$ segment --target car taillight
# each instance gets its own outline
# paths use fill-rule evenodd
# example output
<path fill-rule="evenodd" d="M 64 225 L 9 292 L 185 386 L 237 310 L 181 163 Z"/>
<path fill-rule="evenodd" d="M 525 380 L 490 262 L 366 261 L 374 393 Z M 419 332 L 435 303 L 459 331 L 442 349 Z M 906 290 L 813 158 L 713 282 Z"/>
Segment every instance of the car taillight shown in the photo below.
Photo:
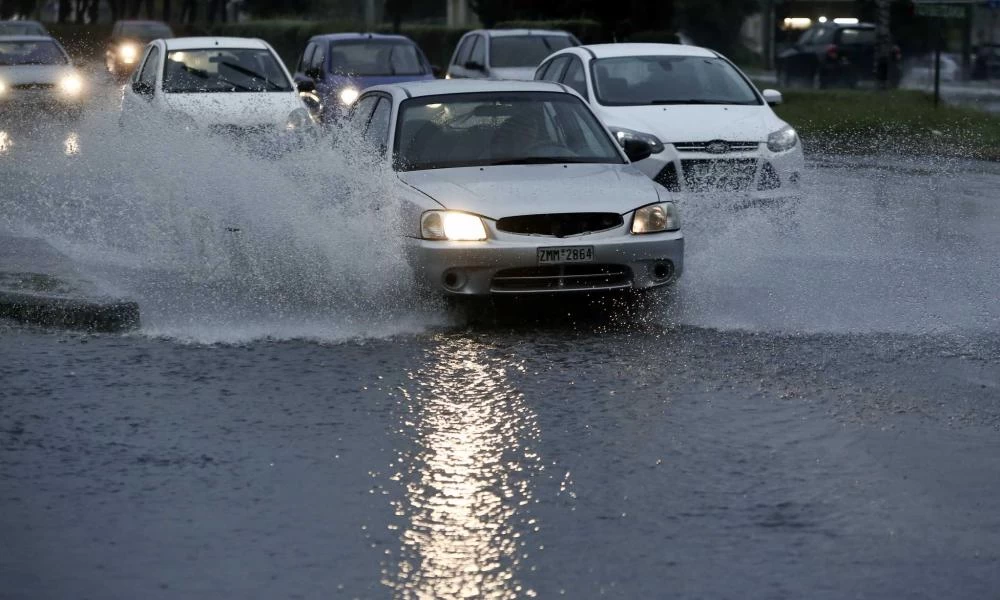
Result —
<path fill-rule="evenodd" d="M 831 60 L 837 60 L 838 56 L 838 48 L 836 44 L 830 44 L 826 49 L 826 56 Z"/>

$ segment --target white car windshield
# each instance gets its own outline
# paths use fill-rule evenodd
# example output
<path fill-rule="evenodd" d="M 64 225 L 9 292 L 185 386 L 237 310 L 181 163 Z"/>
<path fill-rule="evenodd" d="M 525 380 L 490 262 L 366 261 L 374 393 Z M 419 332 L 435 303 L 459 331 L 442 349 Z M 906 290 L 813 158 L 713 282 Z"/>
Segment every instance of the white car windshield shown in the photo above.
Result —
<path fill-rule="evenodd" d="M 287 92 L 292 90 L 292 85 L 271 52 L 266 49 L 233 48 L 169 50 L 164 70 L 163 91 L 167 93 L 269 92 Z"/>
<path fill-rule="evenodd" d="M 0 66 L 31 65 L 64 65 L 69 63 L 67 57 L 55 43 L 50 41 L 2 41 L 0 45 Z"/>
<path fill-rule="evenodd" d="M 360 40 L 361 41 L 337 42 L 332 45 L 330 51 L 330 72 L 347 75 L 367 76 L 418 75 L 428 73 L 415 45 L 402 41 Z"/>
<path fill-rule="evenodd" d="M 397 122 L 395 149 L 397 169 L 403 171 L 456 167 L 516 164 L 575 163 L 624 163 L 619 150 L 591 112 L 578 97 L 561 93 L 532 92 L 489 92 L 414 98 L 403 102 L 400 106 Z"/>
<path fill-rule="evenodd" d="M 490 66 L 497 68 L 535 67 L 551 54 L 559 50 L 575 45 L 571 37 L 564 35 L 542 35 L 536 34 L 519 36 L 497 36 L 492 38 L 490 46 Z"/>
<path fill-rule="evenodd" d="M 608 106 L 626 106 L 668 104 L 719 104 L 760 105 L 761 101 L 749 83 L 729 64 L 721 58 L 690 56 L 635 56 L 599 59 L 591 63 L 595 95 L 600 104 Z"/>

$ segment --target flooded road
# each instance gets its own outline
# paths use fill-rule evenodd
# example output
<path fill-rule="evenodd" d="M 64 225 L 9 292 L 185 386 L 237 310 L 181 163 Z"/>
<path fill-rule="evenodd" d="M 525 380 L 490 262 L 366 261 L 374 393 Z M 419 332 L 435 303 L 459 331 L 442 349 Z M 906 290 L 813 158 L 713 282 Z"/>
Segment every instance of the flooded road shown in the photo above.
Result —
<path fill-rule="evenodd" d="M 0 325 L 0 598 L 188 598 L 592 598 L 992 598 L 1000 587 L 1000 274 L 1000 166 L 931 158 L 810 157 L 802 203 L 735 211 L 720 199 L 682 203 L 688 247 L 684 277 L 675 293 L 635 319 L 593 313 L 578 307 L 509 308 L 492 320 L 467 322 L 433 301 L 410 298 L 374 203 L 381 181 L 335 151 L 263 161 L 162 132 L 160 145 L 133 145 L 97 113 L 68 132 L 57 127 L 19 134 L 0 158 L 2 229 L 44 236 L 106 284 L 137 298 L 144 312 L 142 331 L 124 336 L 74 334 Z M 254 236 L 232 240 L 216 230 L 231 219 Z M 243 244 L 245 263 L 232 264 L 229 243 Z M 77 153 L 66 152 L 67 133 L 76 133 Z"/>

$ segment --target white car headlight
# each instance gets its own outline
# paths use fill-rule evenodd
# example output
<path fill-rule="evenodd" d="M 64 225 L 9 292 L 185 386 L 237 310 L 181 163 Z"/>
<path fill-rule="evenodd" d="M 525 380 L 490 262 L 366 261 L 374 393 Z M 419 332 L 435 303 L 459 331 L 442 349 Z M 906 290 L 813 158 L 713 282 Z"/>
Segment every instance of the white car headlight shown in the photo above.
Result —
<path fill-rule="evenodd" d="M 360 93 L 357 89 L 350 87 L 340 90 L 339 96 L 340 100 L 346 105 L 351 105 L 358 97 Z"/>
<path fill-rule="evenodd" d="M 633 234 L 639 234 L 675 231 L 680 228 L 680 220 L 678 212 L 673 202 L 663 202 L 639 208 L 635 212 L 631 230 Z"/>
<path fill-rule="evenodd" d="M 781 129 L 770 134 L 767 143 L 768 149 L 773 152 L 782 152 L 787 151 L 795 147 L 798 142 L 798 138 L 797 133 L 793 127 L 787 125 Z"/>
<path fill-rule="evenodd" d="M 286 130 L 299 130 L 306 129 L 315 123 L 310 112 L 304 108 L 297 108 L 290 113 L 286 122 Z"/>
<path fill-rule="evenodd" d="M 67 95 L 74 96 L 78 95 L 82 92 L 83 86 L 83 80 L 78 74 L 71 74 L 62 78 L 59 83 L 59 86 L 62 92 Z"/>
<path fill-rule="evenodd" d="M 133 43 L 124 43 L 119 46 L 118 51 L 119 56 L 122 61 L 123 62 L 128 64 L 136 62 L 139 53 L 139 49 L 137 45 Z"/>
<path fill-rule="evenodd" d="M 626 141 L 632 139 L 644 141 L 650 145 L 653 153 L 654 154 L 664 151 L 664 144 L 654 135 L 640 132 L 629 129 L 617 127 L 609 127 L 609 129 L 615 137 L 619 144 L 624 147 Z"/>
<path fill-rule="evenodd" d="M 481 241 L 487 238 L 485 227 L 480 217 L 467 213 L 452 211 L 426 211 L 421 218 L 421 234 L 424 239 L 435 240 L 464 241 Z"/>
<path fill-rule="evenodd" d="M 0 97 L 4 96 L 8 90 L 8 86 L 7 85 L 4 81 L 0 80 Z"/>

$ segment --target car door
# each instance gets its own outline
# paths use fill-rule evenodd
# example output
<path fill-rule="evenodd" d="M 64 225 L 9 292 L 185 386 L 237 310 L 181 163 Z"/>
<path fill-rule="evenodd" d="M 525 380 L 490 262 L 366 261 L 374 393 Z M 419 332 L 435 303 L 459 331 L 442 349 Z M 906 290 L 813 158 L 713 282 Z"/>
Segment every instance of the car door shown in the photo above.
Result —
<path fill-rule="evenodd" d="M 466 34 L 460 41 L 449 65 L 447 75 L 448 78 L 456 79 L 465 77 L 465 64 L 468 60 L 475 34 Z"/>
<path fill-rule="evenodd" d="M 122 112 L 129 118 L 140 118 L 144 113 L 148 113 L 152 103 L 158 93 L 156 87 L 158 72 L 162 71 L 161 64 L 161 49 L 155 44 L 150 44 L 147 48 L 145 55 L 138 68 L 134 71 L 123 91 Z"/>

